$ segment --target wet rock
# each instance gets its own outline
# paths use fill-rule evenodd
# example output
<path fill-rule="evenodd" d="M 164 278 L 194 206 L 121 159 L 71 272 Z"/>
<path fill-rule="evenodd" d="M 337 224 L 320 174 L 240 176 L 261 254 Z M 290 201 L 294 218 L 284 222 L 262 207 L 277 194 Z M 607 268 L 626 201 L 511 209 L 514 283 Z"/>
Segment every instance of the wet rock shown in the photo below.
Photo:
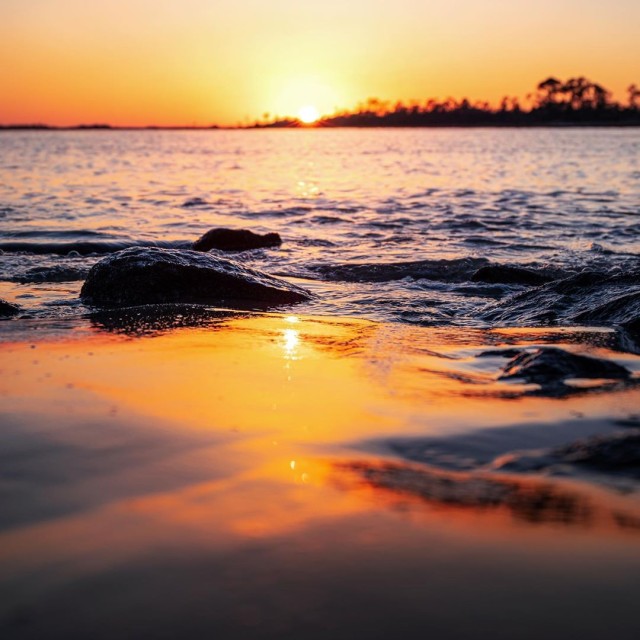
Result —
<path fill-rule="evenodd" d="M 121 251 L 106 257 L 92 267 L 82 288 L 80 298 L 87 304 L 100 307 L 112 307 L 162 303 L 186 303 L 232 305 L 238 308 L 260 308 L 303 301 L 310 298 L 311 294 L 306 290 L 258 271 L 243 266 L 235 262 L 206 253 L 146 247 L 138 247 Z"/>
<path fill-rule="evenodd" d="M 574 354 L 555 347 L 535 350 L 534 352 L 523 352 L 515 356 L 507 363 L 499 377 L 500 380 L 519 378 L 529 382 L 547 386 L 562 384 L 565 379 L 572 378 L 607 379 L 626 379 L 630 377 L 630 371 L 614 362 Z"/>
<path fill-rule="evenodd" d="M 21 310 L 19 306 L 0 298 L 0 318 L 5 318 L 13 316 L 18 314 Z"/>
<path fill-rule="evenodd" d="M 582 272 L 508 297 L 486 307 L 482 314 L 484 320 L 491 323 L 529 325 L 556 323 L 574 323 L 607 326 L 627 323 L 640 316 L 640 271 L 636 268 L 631 268 L 628 272 L 611 275 L 605 272 L 593 271 Z"/>
<path fill-rule="evenodd" d="M 279 246 L 282 242 L 281 237 L 276 233 L 268 233 L 263 235 L 257 234 L 249 230 L 241 229 L 235 229 L 215 228 L 207 232 L 192 245 L 192 249 L 196 251 L 208 251 L 211 249 L 216 249 L 226 251 L 240 251 L 252 249 Z"/>
<path fill-rule="evenodd" d="M 549 282 L 555 279 L 549 274 L 544 272 L 518 267 L 503 265 L 488 265 L 482 267 L 475 272 L 471 278 L 472 282 L 481 282 L 497 284 L 504 284 L 541 285 Z"/>

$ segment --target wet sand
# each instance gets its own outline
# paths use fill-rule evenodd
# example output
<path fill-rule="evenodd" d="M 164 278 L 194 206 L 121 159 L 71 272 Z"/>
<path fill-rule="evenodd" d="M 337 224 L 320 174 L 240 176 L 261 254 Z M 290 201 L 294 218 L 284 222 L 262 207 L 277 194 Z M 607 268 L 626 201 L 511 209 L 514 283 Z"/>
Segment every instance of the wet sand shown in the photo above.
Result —
<path fill-rule="evenodd" d="M 394 637 L 477 638 L 637 638 L 640 630 L 636 612 L 640 586 L 640 506 L 635 466 L 611 470 L 566 459 L 533 468 L 503 461 L 537 460 L 565 445 L 595 437 L 627 437 L 640 427 L 639 357 L 619 349 L 615 332 L 573 329 L 517 330 L 431 329 L 363 321 L 278 315 L 214 314 L 196 321 L 169 312 L 149 323 L 126 311 L 65 323 L 64 333 L 42 320 L 15 320 L 1 345 L 0 412 L 0 634 L 2 638 L 390 638 Z M 531 348 L 548 345 L 616 362 L 633 373 L 628 381 L 570 381 L 560 394 L 520 380 L 497 380 L 505 358 L 495 352 L 515 346 Z"/>

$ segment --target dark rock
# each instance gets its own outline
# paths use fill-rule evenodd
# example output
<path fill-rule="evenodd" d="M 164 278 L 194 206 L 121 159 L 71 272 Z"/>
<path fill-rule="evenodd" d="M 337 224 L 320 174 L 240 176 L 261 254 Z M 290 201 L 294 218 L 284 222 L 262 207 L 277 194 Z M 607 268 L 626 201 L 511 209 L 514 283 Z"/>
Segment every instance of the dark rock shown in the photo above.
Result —
<path fill-rule="evenodd" d="M 562 384 L 564 380 L 570 378 L 609 379 L 626 379 L 630 377 L 630 372 L 625 368 L 613 362 L 574 354 L 558 348 L 544 348 L 531 352 L 523 352 L 513 358 L 507 363 L 499 377 L 500 380 L 518 378 L 544 386 Z"/>
<path fill-rule="evenodd" d="M 275 305 L 292 303 L 308 300 L 312 295 L 304 289 L 232 261 L 201 252 L 164 249 L 152 247 L 138 247 L 124 250 L 108 256 L 92 267 L 80 293 L 81 299 L 87 304 L 102 307 L 112 307 L 162 303 L 230 304 L 239 308 L 262 308 Z"/>
<path fill-rule="evenodd" d="M 276 233 L 268 233 L 263 235 L 257 234 L 249 230 L 241 229 L 235 229 L 215 228 L 206 233 L 193 244 L 192 249 L 196 251 L 208 251 L 211 249 L 217 249 L 225 251 L 240 251 L 259 248 L 278 246 L 282 243 L 281 237 Z"/>
<path fill-rule="evenodd" d="M 547 283 L 555 279 L 547 273 L 524 268 L 504 265 L 488 265 L 482 267 L 475 272 L 471 278 L 472 282 L 482 282 L 496 284 L 506 284 L 541 285 Z"/>
<path fill-rule="evenodd" d="M 604 326 L 624 324 L 633 321 L 640 316 L 640 270 L 632 266 L 627 272 L 612 274 L 596 271 L 587 271 L 531 289 L 518 293 L 486 307 L 481 316 L 486 322 L 503 324 L 534 325 L 554 323 L 574 323 Z"/>
<path fill-rule="evenodd" d="M 21 310 L 19 306 L 0 298 L 0 317 L 10 317 L 18 314 Z"/>

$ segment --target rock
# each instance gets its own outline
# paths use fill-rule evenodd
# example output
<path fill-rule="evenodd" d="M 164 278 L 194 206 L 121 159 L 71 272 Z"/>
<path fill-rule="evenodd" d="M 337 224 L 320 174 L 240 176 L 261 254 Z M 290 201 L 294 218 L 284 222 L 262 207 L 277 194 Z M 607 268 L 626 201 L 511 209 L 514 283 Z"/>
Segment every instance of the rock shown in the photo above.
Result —
<path fill-rule="evenodd" d="M 626 272 L 612 274 L 596 271 L 587 271 L 520 292 L 487 306 L 481 313 L 483 320 L 491 324 L 534 325 L 556 323 L 601 326 L 621 325 L 633 321 L 640 316 L 640 269 L 631 266 Z"/>
<path fill-rule="evenodd" d="M 496 284 L 511 284 L 534 285 L 539 285 L 547 283 L 553 280 L 552 276 L 541 272 L 519 267 L 500 265 L 488 265 L 482 267 L 475 272 L 471 278 L 472 282 L 482 282 Z"/>
<path fill-rule="evenodd" d="M 555 347 L 538 349 L 533 352 L 523 352 L 513 358 L 507 363 L 499 377 L 500 380 L 519 378 L 529 382 L 547 386 L 562 384 L 564 380 L 569 378 L 610 379 L 626 379 L 630 377 L 630 371 L 614 362 L 574 354 Z"/>
<path fill-rule="evenodd" d="M 80 297 L 87 304 L 100 307 L 113 307 L 160 303 L 187 303 L 232 305 L 239 308 L 260 308 L 303 301 L 311 298 L 311 294 L 304 289 L 232 261 L 209 254 L 187 250 L 176 250 L 153 247 L 135 247 L 109 255 L 93 266 L 81 290 Z"/>
<path fill-rule="evenodd" d="M 14 316 L 20 312 L 20 307 L 1 298 L 0 299 L 0 317 L 5 317 L 3 318 Z"/>
<path fill-rule="evenodd" d="M 215 228 L 207 232 L 192 245 L 192 249 L 196 251 L 208 251 L 211 249 L 217 249 L 225 251 L 241 251 L 258 248 L 278 246 L 282 243 L 281 237 L 276 233 L 268 233 L 263 235 L 257 234 L 249 230 L 241 229 L 235 229 Z"/>

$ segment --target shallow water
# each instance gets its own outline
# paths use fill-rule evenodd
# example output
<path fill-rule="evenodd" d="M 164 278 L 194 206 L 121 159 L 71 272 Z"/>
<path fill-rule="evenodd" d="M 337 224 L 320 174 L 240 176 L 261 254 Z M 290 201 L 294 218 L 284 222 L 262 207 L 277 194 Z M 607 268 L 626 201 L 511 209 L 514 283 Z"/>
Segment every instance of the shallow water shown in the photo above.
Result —
<path fill-rule="evenodd" d="M 472 276 L 483 264 L 526 265 L 560 278 L 587 269 L 606 275 L 639 270 L 640 242 L 640 131 L 633 129 L 442 130 L 338 130 L 161 132 L 156 131 L 8 132 L 0 133 L 0 272 L 0 296 L 17 301 L 32 313 L 54 316 L 80 313 L 76 295 L 89 267 L 104 253 L 141 243 L 185 248 L 208 229 L 219 226 L 280 233 L 284 241 L 281 248 L 238 253 L 234 257 L 275 274 L 301 278 L 319 297 L 299 312 L 429 324 L 495 325 L 495 315 L 484 308 L 523 290 L 522 284 L 472 282 Z M 503 324 L 527 324 L 527 317 L 504 318 Z"/>
<path fill-rule="evenodd" d="M 574 351 L 612 359 L 640 373 L 640 357 L 616 353 L 614 332 L 444 330 L 350 320 L 275 315 L 219 314 L 202 328 L 149 327 L 133 339 L 129 321 L 70 322 L 74 331 L 60 337 L 5 343 L 0 349 L 3 366 L 0 388 L 0 631 L 3 638 L 219 637 L 232 638 L 375 638 L 436 636 L 440 638 L 601 638 L 611 633 L 620 640 L 637 638 L 640 558 L 640 507 L 636 480 L 623 469 L 614 474 L 566 460 L 547 473 L 519 472 L 491 463 L 513 447 L 535 453 L 595 435 L 638 433 L 640 390 L 631 382 L 603 392 L 596 387 L 565 396 L 531 395 L 529 385 L 497 379 L 502 357 L 480 355 L 488 350 L 555 344 Z"/>

